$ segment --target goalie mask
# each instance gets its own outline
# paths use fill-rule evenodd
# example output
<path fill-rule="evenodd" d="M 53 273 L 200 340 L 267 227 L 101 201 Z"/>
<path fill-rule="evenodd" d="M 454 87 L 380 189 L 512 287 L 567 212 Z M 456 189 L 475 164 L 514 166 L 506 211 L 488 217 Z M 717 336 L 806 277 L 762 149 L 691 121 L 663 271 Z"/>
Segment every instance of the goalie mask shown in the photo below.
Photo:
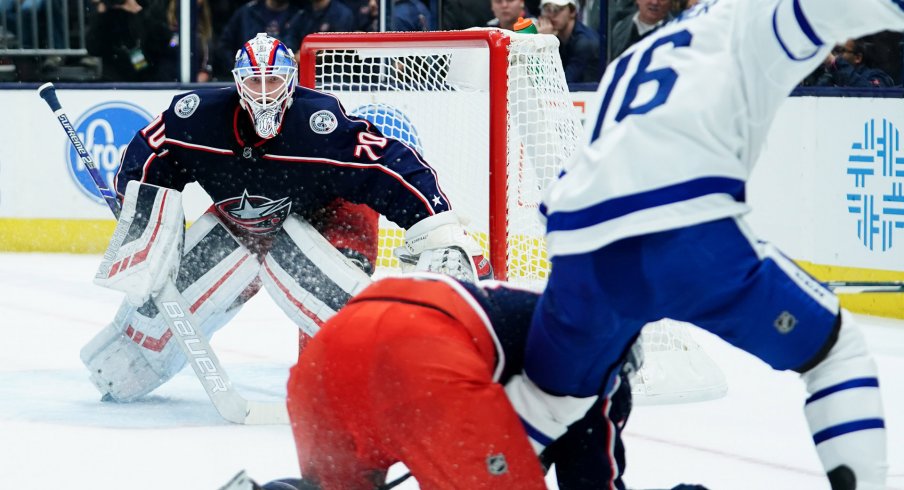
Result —
<path fill-rule="evenodd" d="M 262 33 L 245 43 L 236 55 L 235 66 L 232 71 L 240 99 L 240 104 L 251 115 L 256 133 L 261 137 L 267 139 L 274 137 L 279 132 L 285 112 L 292 103 L 297 77 L 297 67 L 293 52 L 278 40 Z"/>

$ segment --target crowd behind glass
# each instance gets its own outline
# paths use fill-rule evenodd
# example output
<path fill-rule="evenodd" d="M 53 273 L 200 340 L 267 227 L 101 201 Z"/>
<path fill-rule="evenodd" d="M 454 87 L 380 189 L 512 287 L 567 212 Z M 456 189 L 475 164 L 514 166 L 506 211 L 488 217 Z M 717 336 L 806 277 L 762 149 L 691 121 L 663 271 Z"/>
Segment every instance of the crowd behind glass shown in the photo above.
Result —
<path fill-rule="evenodd" d="M 0 82 L 72 81 L 77 82 L 176 82 L 180 80 L 180 0 L 0 0 Z M 606 62 L 696 4 L 698 0 L 390 0 L 390 13 L 385 16 L 385 31 L 457 30 L 473 27 L 494 27 L 513 30 L 518 17 L 531 18 L 539 32 L 558 36 L 560 49 L 568 83 L 598 83 Z M 267 32 L 295 50 L 307 34 L 317 32 L 380 31 L 379 1 L 371 0 L 191 0 L 192 41 L 190 77 L 195 82 L 230 82 L 233 56 L 242 43 L 259 32 Z M 902 86 L 902 33 L 884 32 L 866 38 L 849 40 L 835 47 L 822 66 L 801 82 L 801 86 L 846 87 L 891 87 Z M 601 13 L 601 1 L 608 9 Z"/>

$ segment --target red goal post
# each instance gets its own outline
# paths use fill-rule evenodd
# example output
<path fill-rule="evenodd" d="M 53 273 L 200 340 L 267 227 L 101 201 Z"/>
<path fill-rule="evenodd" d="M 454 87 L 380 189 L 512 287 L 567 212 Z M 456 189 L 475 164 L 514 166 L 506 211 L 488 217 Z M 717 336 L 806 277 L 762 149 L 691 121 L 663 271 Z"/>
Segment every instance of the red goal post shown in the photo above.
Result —
<path fill-rule="evenodd" d="M 497 29 L 473 29 L 461 31 L 365 33 L 319 33 L 306 36 L 299 53 L 300 84 L 336 95 L 350 113 L 371 120 L 387 135 L 398 138 L 420 150 L 426 161 L 434 167 L 454 209 L 471 221 L 468 225 L 489 256 L 498 278 L 519 281 L 543 280 L 549 271 L 543 244 L 543 228 L 536 208 L 543 189 L 556 175 L 574 150 L 580 128 L 577 112 L 571 101 L 558 53 L 558 41 L 554 36 L 519 34 Z M 400 233 L 385 222 L 381 223 L 381 248 L 378 266 L 392 267 L 391 246 L 402 242 Z"/>

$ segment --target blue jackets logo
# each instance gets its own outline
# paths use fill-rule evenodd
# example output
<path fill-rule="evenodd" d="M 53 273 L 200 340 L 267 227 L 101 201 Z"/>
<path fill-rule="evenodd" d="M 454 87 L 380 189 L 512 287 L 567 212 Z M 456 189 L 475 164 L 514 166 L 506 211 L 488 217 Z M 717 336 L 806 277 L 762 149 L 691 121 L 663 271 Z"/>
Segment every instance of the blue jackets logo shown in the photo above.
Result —
<path fill-rule="evenodd" d="M 287 197 L 274 200 L 264 196 L 250 195 L 245 189 L 241 197 L 234 197 L 214 203 L 220 214 L 250 232 L 258 234 L 266 234 L 278 230 L 291 212 L 292 203 Z"/>
<path fill-rule="evenodd" d="M 126 102 L 107 102 L 88 109 L 75 123 L 74 127 L 89 154 L 96 164 L 102 177 L 112 190 L 113 179 L 118 169 L 122 153 L 137 131 L 146 126 L 153 118 L 142 108 Z M 69 172 L 81 191 L 101 205 L 104 202 L 89 173 L 73 147 L 67 140 L 67 157 Z"/>
<path fill-rule="evenodd" d="M 849 213 L 856 218 L 856 232 L 861 243 L 871 251 L 887 251 L 893 247 L 895 235 L 901 236 L 904 225 L 904 157 L 902 151 L 899 130 L 888 120 L 871 119 L 864 124 L 861 139 L 853 143 L 848 158 L 847 174 L 850 178 L 851 187 L 846 196 Z"/>

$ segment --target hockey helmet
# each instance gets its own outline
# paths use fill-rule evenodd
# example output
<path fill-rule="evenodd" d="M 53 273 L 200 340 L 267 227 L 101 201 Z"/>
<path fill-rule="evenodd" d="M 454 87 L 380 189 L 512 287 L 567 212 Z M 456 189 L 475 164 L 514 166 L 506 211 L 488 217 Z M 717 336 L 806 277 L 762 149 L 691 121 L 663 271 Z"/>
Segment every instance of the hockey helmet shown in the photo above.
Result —
<path fill-rule="evenodd" d="M 292 102 L 297 79 L 297 66 L 293 52 L 278 40 L 263 33 L 259 33 L 252 39 L 245 43 L 236 55 L 233 74 L 240 99 L 240 105 L 251 114 L 256 133 L 263 138 L 272 138 L 279 132 L 284 114 Z"/>

